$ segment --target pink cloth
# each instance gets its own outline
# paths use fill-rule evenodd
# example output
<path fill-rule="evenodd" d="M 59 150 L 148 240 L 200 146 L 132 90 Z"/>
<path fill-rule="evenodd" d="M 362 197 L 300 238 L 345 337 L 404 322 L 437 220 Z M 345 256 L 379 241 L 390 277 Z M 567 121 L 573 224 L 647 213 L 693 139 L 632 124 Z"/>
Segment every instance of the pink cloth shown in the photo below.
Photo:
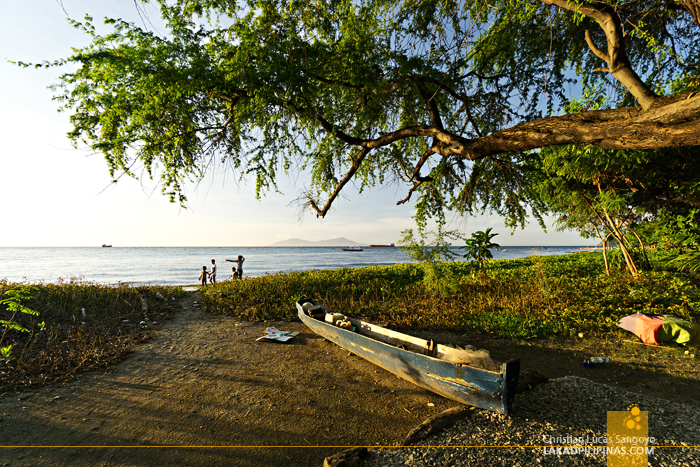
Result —
<path fill-rule="evenodd" d="M 642 313 L 639 313 L 636 324 L 635 334 L 639 336 L 645 344 L 661 345 L 659 338 L 660 332 L 663 325 L 663 318 L 656 316 L 648 316 Z"/>

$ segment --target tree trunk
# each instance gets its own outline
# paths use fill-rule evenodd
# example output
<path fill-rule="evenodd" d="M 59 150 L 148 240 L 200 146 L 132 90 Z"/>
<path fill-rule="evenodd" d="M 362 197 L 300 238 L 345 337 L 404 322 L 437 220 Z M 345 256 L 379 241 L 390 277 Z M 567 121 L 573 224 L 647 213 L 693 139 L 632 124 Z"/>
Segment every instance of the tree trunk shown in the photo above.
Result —
<path fill-rule="evenodd" d="M 609 222 L 610 222 L 611 232 L 614 238 L 617 240 L 625 261 L 627 269 L 636 281 L 639 279 L 639 274 L 638 269 L 630 253 L 625 244 L 626 240 L 625 236 L 619 228 L 613 223 L 608 214 L 604 208 L 604 213 Z"/>
<path fill-rule="evenodd" d="M 650 271 L 652 269 L 651 264 L 648 257 L 646 253 L 646 248 L 643 242 L 636 232 L 630 227 L 629 229 L 637 239 L 640 245 L 646 266 Z"/>
<path fill-rule="evenodd" d="M 685 8 L 691 15 L 694 19 L 697 25 L 700 27 L 700 1 L 696 0 L 682 0 L 682 3 Z"/>
<path fill-rule="evenodd" d="M 604 238 L 603 238 L 601 233 L 600 231 L 594 223 L 593 225 L 594 229 L 595 229 L 598 236 L 602 243 L 603 247 L 603 255 L 606 275 L 610 277 L 610 272 L 609 263 L 607 257 L 607 242 L 610 236 L 610 234 Z"/>

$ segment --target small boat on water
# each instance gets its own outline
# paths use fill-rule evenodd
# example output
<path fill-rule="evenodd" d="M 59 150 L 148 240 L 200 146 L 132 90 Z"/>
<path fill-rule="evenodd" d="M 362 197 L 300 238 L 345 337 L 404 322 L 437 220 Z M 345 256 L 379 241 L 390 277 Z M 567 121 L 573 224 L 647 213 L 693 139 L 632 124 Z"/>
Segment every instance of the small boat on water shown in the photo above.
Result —
<path fill-rule="evenodd" d="M 508 413 L 515 395 L 520 369 L 520 362 L 517 358 L 498 365 L 490 357 L 488 351 L 455 348 L 418 338 L 336 313 L 310 299 L 302 299 L 296 303 L 299 319 L 315 333 L 398 376 L 430 391 L 462 403 L 500 413 Z"/>
<path fill-rule="evenodd" d="M 395 247 L 395 244 L 393 243 L 391 243 L 387 245 L 374 245 L 370 244 L 369 247 L 384 247 L 386 248 L 391 247 Z"/>
<path fill-rule="evenodd" d="M 342 251 L 347 251 L 360 252 L 364 250 L 360 247 L 348 247 L 344 248 L 341 248 Z"/>
<path fill-rule="evenodd" d="M 112 247 L 112 245 L 104 244 L 102 244 L 102 247 Z"/>

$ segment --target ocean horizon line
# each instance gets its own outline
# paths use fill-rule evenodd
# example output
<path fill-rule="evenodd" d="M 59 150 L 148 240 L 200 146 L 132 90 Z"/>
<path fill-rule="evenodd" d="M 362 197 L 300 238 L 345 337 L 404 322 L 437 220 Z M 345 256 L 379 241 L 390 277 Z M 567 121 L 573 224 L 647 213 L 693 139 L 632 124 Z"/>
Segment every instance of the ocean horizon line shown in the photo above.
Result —
<path fill-rule="evenodd" d="M 193 246 L 189 245 L 171 246 L 126 245 L 110 245 L 106 247 L 93 245 L 73 246 L 0 246 L 0 248 L 342 248 L 348 245 L 290 245 L 284 246 L 266 245 L 262 245 L 204 246 Z M 514 245 L 501 244 L 500 248 L 543 248 L 554 247 L 558 248 L 569 247 L 589 247 L 598 245 L 596 244 L 536 244 Z M 356 246 L 375 248 L 388 248 L 385 246 L 381 246 L 370 247 L 369 244 L 360 244 Z M 403 248 L 403 245 L 396 245 L 392 248 Z M 452 245 L 450 246 L 458 248 L 464 245 Z"/>
<path fill-rule="evenodd" d="M 273 273 L 323 269 L 354 268 L 416 262 L 408 257 L 407 250 L 400 247 L 368 247 L 359 252 L 342 251 L 343 247 L 331 246 L 317 246 L 213 247 L 209 246 L 187 247 L 74 247 L 1 247 L 0 277 L 13 282 L 39 281 L 54 282 L 60 279 L 66 280 L 77 279 L 105 284 L 123 283 L 189 285 L 196 282 L 205 266 L 208 272 L 212 267 L 212 257 L 216 260 L 217 276 L 221 278 L 230 277 L 238 255 L 244 256 L 243 277 L 253 277 Z M 566 246 L 550 245 L 504 245 L 500 248 L 492 250 L 494 259 L 512 259 L 536 255 L 547 256 L 594 251 L 594 247 L 571 245 Z M 459 246 L 450 249 L 457 255 L 456 260 L 464 261 Z"/>

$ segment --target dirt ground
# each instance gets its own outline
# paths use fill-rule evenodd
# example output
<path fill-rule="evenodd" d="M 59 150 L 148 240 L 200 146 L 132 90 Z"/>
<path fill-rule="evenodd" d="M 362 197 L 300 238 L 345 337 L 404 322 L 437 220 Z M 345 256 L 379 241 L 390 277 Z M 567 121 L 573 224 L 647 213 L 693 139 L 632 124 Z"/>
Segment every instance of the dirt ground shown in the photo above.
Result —
<path fill-rule="evenodd" d="M 401 442 L 412 429 L 429 417 L 459 405 L 402 380 L 319 337 L 299 323 L 280 322 L 252 324 L 228 317 L 209 316 L 197 306 L 195 293 L 178 302 L 183 309 L 158 330 L 156 338 L 138 346 L 127 359 L 111 368 L 82 375 L 68 383 L 9 394 L 0 398 L 0 466 L 160 466 L 164 465 L 249 466 L 322 466 L 324 458 L 352 446 L 391 446 Z M 630 371 L 622 364 L 591 370 L 582 369 L 580 355 L 562 348 L 549 348 L 479 337 L 471 342 L 489 349 L 498 361 L 519 355 L 524 369 L 535 369 L 550 377 L 575 374 L 637 392 L 700 404 L 696 378 L 685 379 Z M 301 333 L 287 343 L 255 342 L 267 326 Z M 431 332 L 430 337 L 440 342 L 463 343 L 464 335 Z"/>

